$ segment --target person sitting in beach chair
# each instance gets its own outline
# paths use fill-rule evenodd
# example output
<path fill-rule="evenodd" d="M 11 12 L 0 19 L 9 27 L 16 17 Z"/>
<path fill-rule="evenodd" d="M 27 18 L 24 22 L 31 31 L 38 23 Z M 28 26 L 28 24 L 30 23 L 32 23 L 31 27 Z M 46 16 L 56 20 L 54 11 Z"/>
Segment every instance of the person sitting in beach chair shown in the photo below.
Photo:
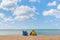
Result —
<path fill-rule="evenodd" d="M 38 34 L 34 31 L 36 30 L 32 30 L 32 33 L 31 31 L 30 35 L 35 36 Z"/>
<path fill-rule="evenodd" d="M 28 36 L 28 35 L 27 31 L 23 31 L 23 36 Z"/>

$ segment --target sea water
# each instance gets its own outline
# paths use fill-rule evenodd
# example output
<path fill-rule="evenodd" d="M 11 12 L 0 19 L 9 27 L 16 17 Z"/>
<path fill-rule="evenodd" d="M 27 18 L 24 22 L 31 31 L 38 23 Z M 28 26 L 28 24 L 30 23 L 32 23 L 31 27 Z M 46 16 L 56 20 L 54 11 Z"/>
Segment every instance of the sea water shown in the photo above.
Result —
<path fill-rule="evenodd" d="M 0 35 L 22 35 L 22 31 L 24 30 L 28 32 L 28 36 L 32 30 L 33 29 L 0 29 Z M 35 29 L 35 30 L 37 34 L 38 35 L 42 35 L 53 36 L 60 35 L 60 29 Z"/>

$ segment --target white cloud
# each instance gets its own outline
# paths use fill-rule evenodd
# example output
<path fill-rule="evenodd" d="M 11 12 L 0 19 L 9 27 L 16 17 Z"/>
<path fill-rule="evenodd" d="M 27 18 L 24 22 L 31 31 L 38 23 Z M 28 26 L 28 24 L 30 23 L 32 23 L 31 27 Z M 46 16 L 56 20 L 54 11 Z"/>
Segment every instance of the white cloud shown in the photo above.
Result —
<path fill-rule="evenodd" d="M 55 9 L 51 9 L 47 11 L 44 11 L 43 14 L 45 16 L 53 16 L 57 18 L 60 18 L 60 11 Z"/>
<path fill-rule="evenodd" d="M 6 17 L 6 15 L 3 14 L 3 13 L 0 13 L 0 18 L 3 18 L 3 19 L 5 22 L 14 21 L 14 20 L 26 20 L 26 19 L 36 19 L 34 17 L 35 14 L 39 14 L 36 12 L 36 8 L 35 7 L 29 7 L 29 6 L 18 6 L 18 4 L 17 3 L 22 0 L 2 0 L 2 2 L 0 3 L 0 8 L 7 11 L 12 11 L 13 13 L 11 17 Z M 34 0 L 34 1 L 37 1 L 37 0 Z M 13 16 L 15 17 L 13 18 Z M 3 18 L 4 17 L 4 18 Z"/>
<path fill-rule="evenodd" d="M 27 16 L 17 16 L 14 18 L 21 21 L 22 19 L 22 21 L 30 18 Z"/>
<path fill-rule="evenodd" d="M 0 9 L 1 8 L 8 11 L 8 10 L 12 10 L 17 6 L 17 2 L 20 0 L 2 0 L 2 1 L 0 5 Z"/>
<path fill-rule="evenodd" d="M 51 10 L 45 11 L 43 13 L 44 16 L 49 15 L 55 14 L 56 10 L 52 9 Z"/>
<path fill-rule="evenodd" d="M 4 22 L 11 22 L 17 20 L 19 21 L 26 20 L 30 19 L 35 20 L 34 16 L 35 16 L 36 13 L 37 15 L 36 8 L 35 7 L 23 6 L 18 6 L 14 11 L 11 17 L 5 17 L 7 16 L 3 13 L 0 13 L 0 18 L 2 18 Z"/>
<path fill-rule="evenodd" d="M 57 7 L 58 10 L 60 10 L 60 3 Z"/>
<path fill-rule="evenodd" d="M 4 18 L 5 15 L 2 13 L 0 13 L 0 18 Z"/>
<path fill-rule="evenodd" d="M 0 13 L 0 21 L 5 22 L 11 22 L 15 20 L 11 17 L 8 17 L 8 19 L 4 13 Z"/>
<path fill-rule="evenodd" d="M 57 4 L 56 1 L 52 1 L 54 2 L 50 2 L 49 1 L 48 6 L 55 6 Z"/>
<path fill-rule="evenodd" d="M 33 19 L 31 18 L 35 15 L 36 11 L 36 8 L 35 7 L 23 6 L 19 6 L 21 7 L 17 7 L 14 11 L 14 14 L 13 15 L 17 16 L 14 18 L 18 20 L 22 20 L 31 19 L 29 18 Z"/>
<path fill-rule="evenodd" d="M 7 18 L 6 16 L 4 19 L 4 22 L 11 22 L 15 20 L 10 17 Z"/>
<path fill-rule="evenodd" d="M 58 18 L 60 18 L 60 4 L 58 4 L 57 7 L 57 9 L 52 9 L 43 11 L 43 16 L 52 16 Z M 56 1 L 52 1 L 54 2 L 48 3 L 48 6 L 53 6 L 57 4 Z"/>
<path fill-rule="evenodd" d="M 29 2 L 40 2 L 40 0 L 29 0 Z"/>

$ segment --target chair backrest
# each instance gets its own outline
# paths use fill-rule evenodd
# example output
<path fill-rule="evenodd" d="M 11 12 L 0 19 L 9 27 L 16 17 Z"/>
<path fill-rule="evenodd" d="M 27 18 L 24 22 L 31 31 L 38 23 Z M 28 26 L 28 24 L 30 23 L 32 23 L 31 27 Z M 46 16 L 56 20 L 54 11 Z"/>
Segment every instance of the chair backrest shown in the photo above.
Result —
<path fill-rule="evenodd" d="M 27 31 L 23 31 L 23 35 L 26 36 L 28 35 Z"/>

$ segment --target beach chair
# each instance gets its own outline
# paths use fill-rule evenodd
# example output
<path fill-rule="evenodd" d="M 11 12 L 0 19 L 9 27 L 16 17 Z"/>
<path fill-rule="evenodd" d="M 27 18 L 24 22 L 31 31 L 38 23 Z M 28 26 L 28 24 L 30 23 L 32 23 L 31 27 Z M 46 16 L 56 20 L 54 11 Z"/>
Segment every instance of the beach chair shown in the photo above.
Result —
<path fill-rule="evenodd" d="M 28 36 L 28 35 L 27 31 L 23 31 L 23 36 Z"/>

